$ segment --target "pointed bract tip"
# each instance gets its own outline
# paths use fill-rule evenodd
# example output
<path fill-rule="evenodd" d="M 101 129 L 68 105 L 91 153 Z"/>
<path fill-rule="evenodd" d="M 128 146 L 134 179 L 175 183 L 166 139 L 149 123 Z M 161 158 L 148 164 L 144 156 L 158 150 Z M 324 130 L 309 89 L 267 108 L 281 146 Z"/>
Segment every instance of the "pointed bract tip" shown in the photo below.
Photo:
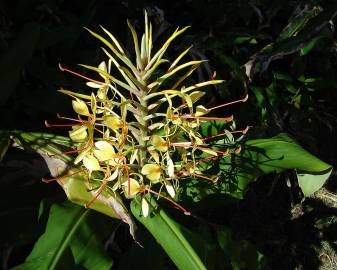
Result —
<path fill-rule="evenodd" d="M 246 95 L 242 100 L 242 102 L 246 102 L 247 101 L 249 97 L 248 92 Z"/>
<path fill-rule="evenodd" d="M 48 123 L 46 119 L 45 122 L 44 122 L 46 127 L 51 127 L 49 123 Z"/>

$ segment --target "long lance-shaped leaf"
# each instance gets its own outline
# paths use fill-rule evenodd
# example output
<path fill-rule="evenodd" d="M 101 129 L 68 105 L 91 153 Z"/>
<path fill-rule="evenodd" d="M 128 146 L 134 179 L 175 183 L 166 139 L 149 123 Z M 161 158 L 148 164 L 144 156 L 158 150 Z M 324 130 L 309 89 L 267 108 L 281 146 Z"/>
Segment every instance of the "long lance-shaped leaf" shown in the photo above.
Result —
<path fill-rule="evenodd" d="M 63 153 L 58 145 L 54 143 L 49 139 L 43 138 L 40 133 L 36 133 L 24 132 L 16 131 L 13 135 L 15 141 L 24 147 L 27 146 L 36 151 L 40 154 L 45 156 L 42 157 L 46 158 L 55 156 L 55 159 L 61 160 L 63 162 L 68 163 L 73 161 L 72 157 Z"/>
<path fill-rule="evenodd" d="M 102 26 L 100 24 L 100 26 L 104 32 L 108 35 L 115 45 L 119 51 L 123 54 L 125 54 L 125 53 L 121 46 L 115 37 L 107 30 Z"/>
<path fill-rule="evenodd" d="M 33 132 L 29 132 L 30 135 L 36 138 L 42 139 L 56 144 L 66 146 L 68 147 L 76 145 L 78 143 L 75 143 L 68 137 L 61 136 L 50 133 Z M 19 130 L 12 130 L 14 131 L 10 131 L 9 134 L 15 137 L 15 136 L 19 136 L 24 133 L 23 132 Z"/>
<path fill-rule="evenodd" d="M 148 86 L 151 90 L 152 89 L 156 86 L 158 86 L 166 79 L 170 77 L 180 70 L 190 66 L 197 66 L 201 64 L 203 62 L 205 62 L 205 60 L 197 60 L 195 61 L 191 61 L 183 64 L 168 72 L 164 75 L 159 78 L 153 83 Z"/>
<path fill-rule="evenodd" d="M 196 89 L 210 85 L 220 84 L 224 82 L 224 80 L 209 80 L 211 81 L 207 81 L 200 83 L 194 85 L 181 90 L 184 93 L 186 93 L 195 89 Z"/>
<path fill-rule="evenodd" d="M 103 244 L 101 240 L 107 237 L 111 233 L 108 229 L 111 224 L 108 218 L 100 217 L 92 211 L 88 209 L 84 209 L 68 202 L 61 204 L 55 204 L 51 206 L 45 232 L 36 242 L 32 251 L 23 264 L 22 264 L 11 269 L 16 270 L 37 270 L 74 269 L 92 269 L 107 270 L 111 269 L 113 262 L 104 250 Z"/>
<path fill-rule="evenodd" d="M 136 88 L 136 86 L 134 84 L 125 73 L 121 67 L 121 66 L 117 61 L 106 49 L 102 47 L 103 48 L 101 48 L 104 52 L 111 60 L 122 75 L 123 77 L 127 82 L 130 86 L 131 87 Z"/>
<path fill-rule="evenodd" d="M 171 65 L 169 69 L 170 70 L 172 70 L 178 63 L 190 50 L 193 46 L 193 45 L 191 46 L 181 53 L 174 61 Z"/>
<path fill-rule="evenodd" d="M 133 88 L 121 81 L 117 79 L 110 74 L 96 67 L 91 66 L 87 65 L 80 64 L 80 66 L 84 67 L 88 69 L 93 70 L 99 73 L 108 78 L 113 82 L 117 84 L 130 92 L 138 96 L 139 94 L 138 90 Z"/>
<path fill-rule="evenodd" d="M 134 199 L 131 204 L 131 210 L 133 214 L 149 231 L 163 248 L 175 264 L 179 270 L 206 270 L 206 267 L 198 255 L 191 243 L 187 238 L 188 230 L 181 225 L 177 223 L 165 213 L 163 209 L 159 209 L 156 214 L 145 217 L 141 215 L 141 205 Z M 158 206 L 154 199 L 149 199 L 151 208 L 158 209 Z"/>
<path fill-rule="evenodd" d="M 123 54 L 121 54 L 113 47 L 111 43 L 108 42 L 108 41 L 98 34 L 94 32 L 89 29 L 85 28 L 85 29 L 89 31 L 89 33 L 101 41 L 112 50 L 113 53 L 125 64 L 132 70 L 135 75 L 139 74 L 138 73 L 138 71 L 136 67 L 135 67 L 127 56 Z"/>
<path fill-rule="evenodd" d="M 132 34 L 133 38 L 134 44 L 136 55 L 137 68 L 142 70 L 143 68 L 139 47 L 138 37 L 136 32 L 134 28 L 131 24 L 129 20 L 127 20 L 127 23 L 130 30 Z"/>
<path fill-rule="evenodd" d="M 160 60 L 167 49 L 172 41 L 181 34 L 186 31 L 189 27 L 189 26 L 186 27 L 180 30 L 179 29 L 179 28 L 176 29 L 174 33 L 170 36 L 164 44 L 159 50 L 153 57 L 146 67 L 145 70 L 146 70 L 150 69 L 153 64 L 157 61 Z"/>

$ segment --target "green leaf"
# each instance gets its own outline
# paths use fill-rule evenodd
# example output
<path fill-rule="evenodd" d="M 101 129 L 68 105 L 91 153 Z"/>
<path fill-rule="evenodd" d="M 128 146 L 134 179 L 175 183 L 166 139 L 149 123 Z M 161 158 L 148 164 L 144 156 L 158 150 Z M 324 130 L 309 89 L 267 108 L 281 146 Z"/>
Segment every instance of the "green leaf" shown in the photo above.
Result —
<path fill-rule="evenodd" d="M 31 253 L 23 264 L 13 268 L 13 270 L 36 270 L 72 269 L 85 269 L 106 270 L 110 269 L 113 263 L 111 259 L 106 254 L 103 248 L 102 242 L 102 238 L 108 235 L 102 235 L 103 231 L 94 217 L 92 210 L 82 208 L 70 203 L 63 204 L 54 204 L 51 208 L 50 213 L 45 232 L 36 243 Z M 105 221 L 99 217 L 101 223 Z"/>
<path fill-rule="evenodd" d="M 241 188 L 245 188 L 248 183 L 254 181 L 261 175 L 271 173 L 279 173 L 288 169 L 296 169 L 307 174 L 307 176 L 301 178 L 301 187 L 305 195 L 311 194 L 316 191 L 322 186 L 329 176 L 328 171 L 331 171 L 331 166 L 314 156 L 304 149 L 295 141 L 286 134 L 280 134 L 269 139 L 260 139 L 247 141 L 242 152 L 238 155 L 233 155 L 233 158 L 230 162 L 230 157 L 224 157 L 220 164 L 223 169 L 230 170 L 231 172 L 235 171 L 235 177 L 240 187 Z"/>
<path fill-rule="evenodd" d="M 62 139 L 65 141 L 70 139 L 64 137 L 41 133 L 31 133 L 27 132 L 13 131 L 12 133 L 15 139 L 24 147 L 28 146 L 33 149 L 42 156 L 45 160 L 52 176 L 55 177 L 59 177 L 57 181 L 63 188 L 69 200 L 76 204 L 83 206 L 91 201 L 96 194 L 93 190 L 93 186 L 89 185 L 88 176 L 83 173 L 79 168 L 73 167 L 73 157 L 62 153 L 61 147 L 58 143 L 54 143 L 55 140 L 62 141 Z M 95 210 L 110 217 L 121 219 L 130 226 L 130 233 L 134 238 L 135 229 L 135 225 L 132 219 L 118 194 L 111 192 L 103 191 L 90 206 L 90 208 Z"/>
<path fill-rule="evenodd" d="M 154 199 L 150 200 L 151 207 L 156 209 L 156 213 L 152 213 L 146 218 L 141 215 L 141 205 L 136 199 L 131 202 L 131 210 L 133 214 L 151 233 L 158 242 L 161 245 L 168 255 L 180 270 L 188 270 L 192 269 L 197 270 L 206 268 L 189 241 L 187 239 L 185 233 L 187 230 L 173 220 L 165 213 L 163 209 L 159 209 Z"/>
<path fill-rule="evenodd" d="M 328 179 L 332 172 L 332 168 L 329 168 L 326 173 L 322 172 L 323 173 L 314 174 L 302 173 L 298 172 L 297 175 L 298 180 L 299 184 L 300 187 L 305 196 L 309 196 L 311 195 L 322 187 L 327 179 Z"/>

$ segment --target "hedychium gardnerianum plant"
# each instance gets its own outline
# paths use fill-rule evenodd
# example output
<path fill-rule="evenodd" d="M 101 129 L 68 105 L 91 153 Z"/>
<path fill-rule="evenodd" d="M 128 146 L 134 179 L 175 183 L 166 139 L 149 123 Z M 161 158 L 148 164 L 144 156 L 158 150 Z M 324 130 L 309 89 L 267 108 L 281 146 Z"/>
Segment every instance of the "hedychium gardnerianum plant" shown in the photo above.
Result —
<path fill-rule="evenodd" d="M 97 73 L 101 78 L 100 80 L 92 79 L 60 66 L 60 70 L 69 72 L 84 78 L 88 87 L 93 88 L 91 95 L 82 94 L 63 89 L 59 91 L 71 97 L 74 111 L 78 114 L 78 118 L 74 119 L 58 115 L 60 119 L 71 120 L 70 124 L 53 125 L 46 122 L 46 126 L 71 126 L 70 137 L 76 145 L 76 149 L 65 153 L 77 155 L 73 164 L 81 165 L 88 175 L 87 181 L 96 195 L 84 206 L 89 207 L 105 189 L 109 189 L 131 199 L 137 194 L 152 193 L 169 201 L 186 214 L 190 213 L 167 196 L 175 197 L 179 181 L 187 177 L 192 177 L 205 181 L 215 182 L 219 180 L 203 174 L 198 165 L 205 161 L 238 152 L 240 148 L 220 150 L 210 146 L 207 141 L 216 137 L 223 137 L 233 133 L 245 133 L 248 129 L 229 131 L 203 139 L 198 131 L 202 123 L 215 120 L 233 123 L 233 116 L 223 117 L 205 116 L 217 109 L 232 104 L 246 101 L 248 97 L 211 108 L 196 104 L 204 94 L 201 89 L 205 87 L 222 83 L 223 80 L 212 79 L 192 85 L 185 85 L 186 81 L 205 60 L 198 60 L 180 63 L 184 56 L 189 52 L 190 48 L 185 49 L 172 63 L 162 57 L 174 39 L 186 31 L 188 27 L 181 29 L 177 28 L 157 52 L 153 53 L 152 26 L 145 11 L 145 31 L 140 41 L 133 26 L 128 21 L 128 26 L 133 37 L 136 63 L 134 64 L 116 38 L 105 28 L 101 27 L 107 38 L 88 30 L 95 37 L 104 43 L 107 48 L 102 48 L 108 60 L 101 62 L 98 67 L 85 65 L 81 66 Z M 142 209 L 144 217 L 148 215 L 148 200 L 142 196 Z M 165 73 L 159 76 L 154 72 L 164 64 L 169 65 Z M 160 193 L 164 186 L 169 195 L 165 196 Z M 119 79 L 112 73 L 119 71 Z M 167 87 L 169 78 L 171 85 Z"/>

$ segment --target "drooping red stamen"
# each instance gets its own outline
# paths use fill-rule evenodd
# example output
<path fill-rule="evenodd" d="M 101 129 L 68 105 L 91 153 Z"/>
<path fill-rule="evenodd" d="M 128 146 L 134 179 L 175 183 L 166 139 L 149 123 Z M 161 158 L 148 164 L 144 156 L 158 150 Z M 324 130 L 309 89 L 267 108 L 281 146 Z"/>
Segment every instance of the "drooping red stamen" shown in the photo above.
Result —
<path fill-rule="evenodd" d="M 185 171 L 179 170 L 174 172 L 177 172 L 175 173 L 186 175 L 190 175 L 203 179 L 210 181 L 214 183 L 215 182 L 217 182 L 217 179 L 214 179 L 207 177 L 203 175 L 198 174 L 189 172 L 190 171 Z"/>
<path fill-rule="evenodd" d="M 241 130 L 231 131 L 227 131 L 223 133 L 212 136 L 206 137 L 201 140 L 206 140 L 214 138 L 223 136 L 227 134 L 232 134 L 239 133 L 246 134 L 248 132 L 249 128 L 249 127 L 248 125 L 245 129 Z"/>
<path fill-rule="evenodd" d="M 186 215 L 191 215 L 191 212 L 190 212 L 180 205 L 171 199 L 166 197 L 167 196 L 161 195 L 162 194 L 156 192 L 152 190 L 147 188 L 143 188 L 143 191 L 141 192 L 147 191 L 158 196 L 159 197 L 164 199 L 168 201 L 178 208 L 180 210 Z"/>
<path fill-rule="evenodd" d="M 80 149 L 75 149 L 70 151 L 64 152 L 62 153 L 65 154 L 69 154 L 81 152 L 89 148 L 90 146 L 90 144 Z"/>
<path fill-rule="evenodd" d="M 107 185 L 108 181 L 106 181 L 106 178 L 103 182 L 103 183 L 96 192 L 96 193 L 92 199 L 87 203 L 83 206 L 86 208 L 89 208 L 91 205 L 99 196 L 102 192 L 106 185 Z"/>
<path fill-rule="evenodd" d="M 46 183 L 50 183 L 51 182 L 57 181 L 63 178 L 72 176 L 79 173 L 83 171 L 84 170 L 79 170 L 79 171 L 69 174 L 64 175 L 59 177 L 48 179 L 42 178 L 42 182 Z"/>
<path fill-rule="evenodd" d="M 184 115 L 178 116 L 176 115 L 171 117 L 174 119 L 191 119 L 208 120 L 220 120 L 229 122 L 233 120 L 233 116 L 227 117 L 208 117 L 196 116 L 188 115 Z"/>
<path fill-rule="evenodd" d="M 106 83 L 102 82 L 101 82 L 90 78 L 85 76 L 73 71 L 63 67 L 61 64 L 62 63 L 59 63 L 59 67 L 61 71 L 66 71 L 77 76 L 92 82 L 103 85 L 104 84 Z"/>
<path fill-rule="evenodd" d="M 241 99 L 234 101 L 222 104 L 223 105 L 219 105 L 208 109 L 208 111 L 210 111 L 223 107 L 231 105 L 237 103 L 244 102 L 248 100 L 248 94 L 242 99 Z"/>
<path fill-rule="evenodd" d="M 46 127 L 63 127 L 76 126 L 80 126 L 83 125 L 79 123 L 77 124 L 49 124 L 46 119 L 45 122 Z"/>

